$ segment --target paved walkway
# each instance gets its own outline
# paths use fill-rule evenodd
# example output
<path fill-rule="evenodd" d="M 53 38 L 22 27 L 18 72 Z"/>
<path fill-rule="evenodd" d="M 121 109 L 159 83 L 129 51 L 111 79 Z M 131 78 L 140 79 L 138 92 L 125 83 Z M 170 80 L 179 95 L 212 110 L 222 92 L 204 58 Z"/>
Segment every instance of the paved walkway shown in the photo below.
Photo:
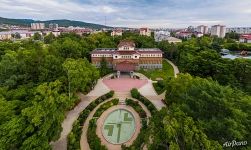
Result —
<path fill-rule="evenodd" d="M 171 64 L 174 70 L 174 75 L 176 78 L 178 73 L 179 74 L 180 73 L 178 67 L 169 60 L 168 59 L 164 59 L 170 64 Z"/>
<path fill-rule="evenodd" d="M 73 123 L 79 116 L 80 112 L 81 112 L 94 100 L 100 96 L 110 91 L 107 87 L 103 84 L 101 79 L 99 79 L 94 89 L 88 94 L 87 95 L 79 94 L 79 96 L 81 100 L 79 104 L 72 110 L 66 113 L 66 117 L 64 121 L 62 123 L 62 128 L 63 128 L 59 139 L 57 141 L 53 142 L 51 142 L 52 148 L 54 150 L 67 150 L 67 137 L 70 132 L 71 132 Z"/>
<path fill-rule="evenodd" d="M 89 115 L 84 123 L 82 130 L 82 132 L 81 136 L 80 143 L 81 150 L 90 150 L 90 149 L 87 138 L 87 131 L 89 126 L 89 122 L 92 118 L 98 108 L 103 104 L 107 102 L 112 100 L 113 99 L 115 98 L 111 98 L 99 104 Z"/>
<path fill-rule="evenodd" d="M 74 109 L 66 113 L 66 117 L 62 124 L 63 129 L 61 133 L 60 138 L 56 141 L 51 143 L 53 150 L 67 150 L 67 137 L 70 132 L 71 132 L 73 123 L 79 116 L 80 112 L 81 112 L 94 100 L 98 97 L 110 91 L 110 88 L 103 83 L 103 79 L 99 79 L 94 89 L 86 95 L 80 94 L 79 94 L 81 101 Z M 139 87 L 139 92 L 144 96 L 150 100 L 156 107 L 159 111 L 162 107 L 166 107 L 165 106 L 160 100 L 164 98 L 164 94 L 160 95 L 157 95 L 152 85 L 151 80 L 147 80 L 149 81 L 141 87 Z M 131 98 L 130 94 L 130 90 L 124 91 L 115 90 L 115 94 L 114 97 L 116 97 L 120 99 Z M 147 112 L 146 106 L 145 108 L 143 105 L 143 109 Z M 123 86 L 129 83 L 125 83 L 121 85 Z M 141 75 L 141 77 L 146 77 L 143 75 Z M 149 112 L 148 114 L 151 112 L 147 111 Z M 134 80 L 136 79 L 131 79 Z M 141 79 L 144 80 L 146 79 Z"/>
<path fill-rule="evenodd" d="M 133 88 L 139 88 L 145 85 L 146 83 L 147 85 L 148 80 L 144 79 L 140 79 L 126 78 L 117 78 L 115 79 L 104 79 L 103 82 L 106 86 L 112 90 L 120 92 L 124 92 L 129 91 Z"/>
<path fill-rule="evenodd" d="M 158 110 L 159 110 L 164 107 L 166 107 L 164 103 L 160 100 L 165 98 L 165 92 L 160 95 L 157 94 L 152 84 L 152 82 L 150 79 L 149 81 L 146 85 L 139 89 L 138 90 L 141 94 L 142 95 L 144 96 L 151 101 Z"/>

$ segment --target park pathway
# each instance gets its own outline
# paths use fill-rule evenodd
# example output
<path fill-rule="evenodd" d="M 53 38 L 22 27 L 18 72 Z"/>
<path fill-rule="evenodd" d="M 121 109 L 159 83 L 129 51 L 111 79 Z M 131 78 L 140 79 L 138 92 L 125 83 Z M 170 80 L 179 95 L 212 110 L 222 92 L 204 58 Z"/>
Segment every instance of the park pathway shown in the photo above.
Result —
<path fill-rule="evenodd" d="M 177 75 L 178 74 L 180 73 L 178 67 L 174 64 L 172 63 L 174 62 L 169 61 L 171 60 L 165 59 L 169 64 L 171 64 L 174 70 L 174 75 L 176 79 Z"/>
<path fill-rule="evenodd" d="M 164 103 L 161 100 L 165 98 L 165 92 L 160 95 L 157 94 L 152 84 L 152 80 L 148 80 L 148 83 L 139 89 L 138 90 L 140 93 L 142 95 L 151 101 L 158 110 L 159 110 L 164 107 L 166 107 Z"/>
<path fill-rule="evenodd" d="M 51 142 L 52 148 L 54 150 L 67 150 L 67 137 L 70 132 L 71 132 L 73 123 L 79 116 L 80 112 L 81 112 L 94 100 L 100 96 L 104 94 L 109 92 L 110 90 L 103 84 L 102 79 L 99 79 L 94 89 L 86 95 L 84 95 L 80 93 L 79 96 L 81 100 L 80 102 L 74 109 L 67 112 L 66 117 L 62 124 L 62 131 L 60 137 L 57 141 L 53 142 Z"/>

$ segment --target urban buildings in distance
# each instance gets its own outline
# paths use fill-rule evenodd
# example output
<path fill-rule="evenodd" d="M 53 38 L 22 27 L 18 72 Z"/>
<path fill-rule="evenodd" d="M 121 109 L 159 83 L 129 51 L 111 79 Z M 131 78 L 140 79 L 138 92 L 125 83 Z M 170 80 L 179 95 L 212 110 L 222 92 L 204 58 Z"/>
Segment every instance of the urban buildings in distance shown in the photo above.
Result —
<path fill-rule="evenodd" d="M 151 30 L 148 28 L 141 28 L 139 29 L 140 31 L 140 35 L 145 36 L 151 36 Z"/>
<path fill-rule="evenodd" d="M 31 23 L 31 30 L 44 30 L 45 28 L 45 24 L 43 23 Z"/>
<path fill-rule="evenodd" d="M 198 26 L 196 30 L 197 32 L 201 32 L 203 34 L 208 34 L 208 26 L 203 25 L 199 25 L 201 26 Z"/>
<path fill-rule="evenodd" d="M 111 33 L 111 36 L 122 36 L 123 32 L 123 30 L 119 28 L 114 29 Z"/>
<path fill-rule="evenodd" d="M 170 32 L 168 31 L 155 31 L 154 34 L 154 38 L 156 42 L 159 42 L 165 40 L 169 37 L 170 37 Z"/>
<path fill-rule="evenodd" d="M 240 34 L 251 34 L 251 27 L 234 27 L 232 28 L 226 28 L 226 32 L 229 33 L 230 32 L 234 32 Z"/>
<path fill-rule="evenodd" d="M 226 33 L 226 26 L 222 25 L 215 25 L 211 27 L 211 35 L 221 37 L 219 38 L 224 38 Z"/>
<path fill-rule="evenodd" d="M 92 51 L 91 54 L 91 58 L 92 64 L 96 66 L 96 67 L 100 67 L 102 59 L 106 60 L 108 64 L 108 67 L 118 72 L 132 72 L 136 70 L 143 69 L 161 69 L 162 67 L 162 52 L 160 49 L 156 48 L 136 48 L 136 46 L 134 42 L 130 40 L 123 40 L 118 44 L 117 48 L 98 48 Z"/>
<path fill-rule="evenodd" d="M 251 34 L 244 34 L 240 36 L 239 41 L 239 42 L 244 43 L 251 43 Z"/>

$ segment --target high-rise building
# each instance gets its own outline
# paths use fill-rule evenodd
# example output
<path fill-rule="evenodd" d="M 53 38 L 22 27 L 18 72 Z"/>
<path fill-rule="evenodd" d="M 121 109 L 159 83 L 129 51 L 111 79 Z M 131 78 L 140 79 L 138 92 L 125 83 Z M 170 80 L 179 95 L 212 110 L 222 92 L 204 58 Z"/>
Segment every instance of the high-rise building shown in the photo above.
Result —
<path fill-rule="evenodd" d="M 31 29 L 34 30 L 41 30 L 45 29 L 45 24 L 43 23 L 31 23 Z"/>
<path fill-rule="evenodd" d="M 52 30 L 53 30 L 57 31 L 58 29 L 58 24 L 52 23 L 49 24 L 49 29 Z"/>
<path fill-rule="evenodd" d="M 222 25 L 215 25 L 211 27 L 211 35 L 217 36 L 221 38 L 224 38 L 226 33 L 226 26 Z"/>
<path fill-rule="evenodd" d="M 208 34 L 208 27 L 204 25 L 201 25 L 197 27 L 197 32 L 200 32 L 204 34 Z"/>

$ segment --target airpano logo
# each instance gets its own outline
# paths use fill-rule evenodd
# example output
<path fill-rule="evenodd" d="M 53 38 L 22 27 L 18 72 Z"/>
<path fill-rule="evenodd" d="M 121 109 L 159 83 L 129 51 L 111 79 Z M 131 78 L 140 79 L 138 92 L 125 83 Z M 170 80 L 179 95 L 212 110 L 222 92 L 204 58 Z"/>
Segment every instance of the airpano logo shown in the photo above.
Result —
<path fill-rule="evenodd" d="M 239 146 L 243 146 L 247 145 L 247 141 L 240 141 L 238 142 L 234 140 L 230 141 L 228 141 L 223 144 L 223 147 L 232 147 Z"/>

